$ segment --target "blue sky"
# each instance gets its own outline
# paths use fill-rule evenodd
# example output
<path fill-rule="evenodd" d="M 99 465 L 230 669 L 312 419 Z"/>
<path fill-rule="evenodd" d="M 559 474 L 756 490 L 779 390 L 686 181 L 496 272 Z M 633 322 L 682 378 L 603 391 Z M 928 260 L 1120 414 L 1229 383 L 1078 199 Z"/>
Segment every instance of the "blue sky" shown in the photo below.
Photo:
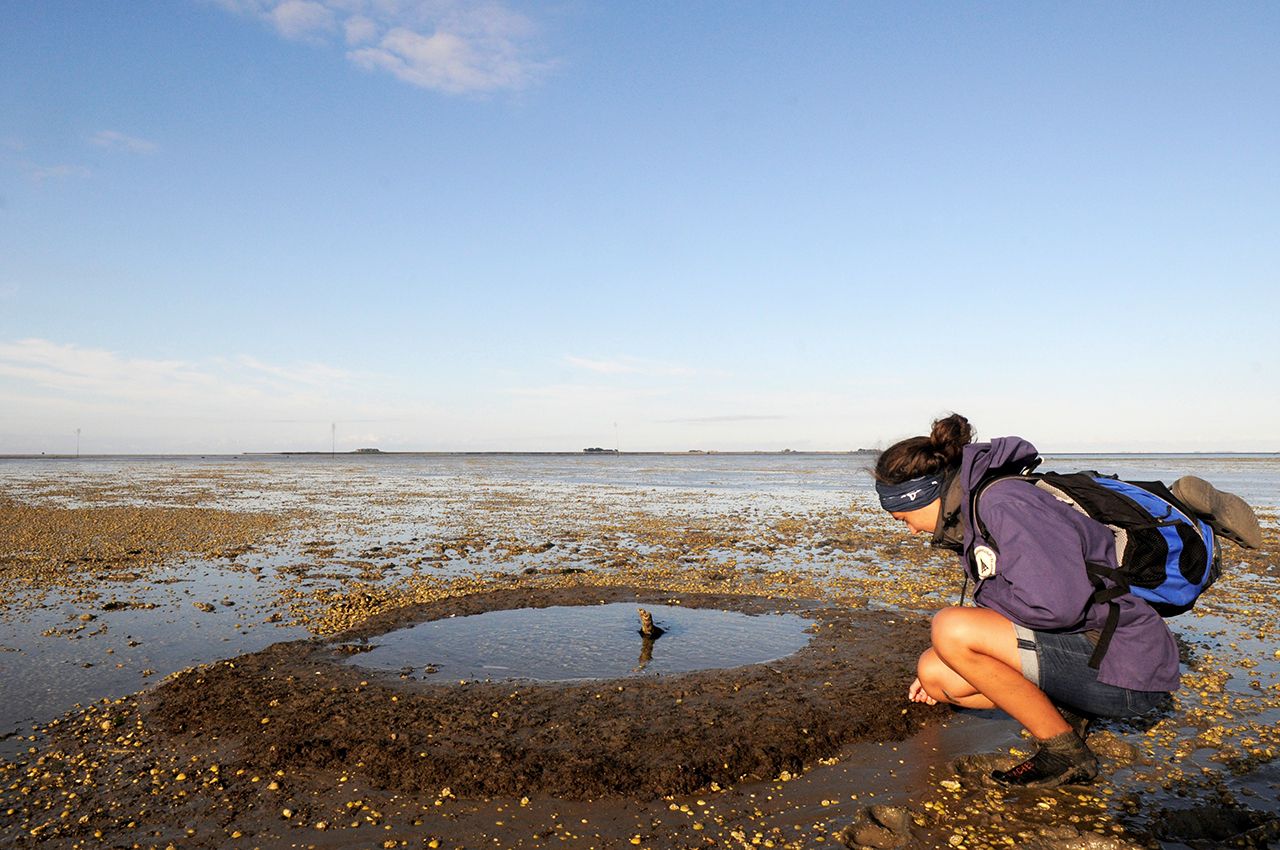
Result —
<path fill-rule="evenodd" d="M 1280 5 L 1260 3 L 484 3 L 396 0 L 169 0 L 129 4 L 0 0 L 0 452 L 74 451 L 101 452 L 328 450 L 335 422 L 338 449 L 517 450 L 855 449 L 923 431 L 939 413 L 963 411 L 986 437 L 1018 432 L 1047 450 L 1280 450 L 1280 51 Z"/>

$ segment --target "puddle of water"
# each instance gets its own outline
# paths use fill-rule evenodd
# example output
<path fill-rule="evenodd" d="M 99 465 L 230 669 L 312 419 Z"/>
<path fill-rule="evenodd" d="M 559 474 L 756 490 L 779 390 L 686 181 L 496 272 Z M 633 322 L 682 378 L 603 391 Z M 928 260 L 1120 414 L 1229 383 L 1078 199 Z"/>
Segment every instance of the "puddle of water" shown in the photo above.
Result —
<path fill-rule="evenodd" d="M 808 644 L 811 622 L 795 614 L 750 615 L 731 611 L 658 605 L 644 605 L 665 633 L 657 640 L 645 640 L 640 634 L 636 603 L 615 603 L 602 605 L 512 609 L 422 623 L 372 639 L 368 648 L 346 660 L 361 667 L 407 673 L 418 679 L 435 672 L 447 679 L 528 679 L 540 681 L 567 681 L 681 673 L 762 663 L 790 655 Z"/>
<path fill-rule="evenodd" d="M 154 685 L 176 670 L 256 650 L 275 642 L 305 635 L 302 628 L 266 622 L 279 586 L 244 572 L 226 570 L 211 562 L 193 561 L 169 569 L 157 570 L 150 580 L 103 586 L 99 595 L 86 599 L 77 592 L 52 590 L 39 608 L 11 608 L 0 621 L 0 678 L 6 698 L 0 699 L 0 757 L 9 757 L 30 745 L 24 738 L 33 724 L 47 722 L 76 705 L 123 696 Z M 197 601 L 213 606 L 213 611 L 197 610 L 192 604 Z"/>

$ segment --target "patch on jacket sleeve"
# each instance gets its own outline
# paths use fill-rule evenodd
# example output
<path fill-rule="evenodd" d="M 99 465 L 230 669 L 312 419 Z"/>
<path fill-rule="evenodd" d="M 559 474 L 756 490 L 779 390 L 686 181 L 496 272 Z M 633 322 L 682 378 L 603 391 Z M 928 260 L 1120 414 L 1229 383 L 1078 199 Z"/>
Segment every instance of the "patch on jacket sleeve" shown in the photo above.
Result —
<path fill-rule="evenodd" d="M 974 560 L 976 565 L 977 573 L 979 579 L 987 579 L 993 577 L 996 573 L 997 554 L 993 549 L 987 546 L 976 546 L 973 551 Z"/>

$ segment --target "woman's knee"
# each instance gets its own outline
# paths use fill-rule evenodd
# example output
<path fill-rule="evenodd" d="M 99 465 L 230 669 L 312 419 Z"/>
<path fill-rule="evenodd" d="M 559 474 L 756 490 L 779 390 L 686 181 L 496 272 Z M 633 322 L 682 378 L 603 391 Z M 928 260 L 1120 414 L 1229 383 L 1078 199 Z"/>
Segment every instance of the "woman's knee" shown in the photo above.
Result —
<path fill-rule="evenodd" d="M 932 698 L 940 702 L 950 702 L 950 696 L 947 690 L 948 685 L 957 678 L 955 673 L 942 662 L 933 649 L 927 649 L 920 655 L 917 665 L 917 677 L 925 691 Z"/>
<path fill-rule="evenodd" d="M 931 629 L 932 646 L 942 661 L 953 667 L 964 663 L 967 656 L 974 654 L 990 657 L 1016 668 L 1020 668 L 1015 630 L 1012 622 L 1002 615 L 989 609 L 953 607 L 939 610 L 934 616 Z"/>
<path fill-rule="evenodd" d="M 958 607 L 950 607 L 935 612 L 931 624 L 931 641 L 935 649 L 944 652 L 957 649 L 972 649 L 980 633 L 972 613 L 979 609 Z"/>

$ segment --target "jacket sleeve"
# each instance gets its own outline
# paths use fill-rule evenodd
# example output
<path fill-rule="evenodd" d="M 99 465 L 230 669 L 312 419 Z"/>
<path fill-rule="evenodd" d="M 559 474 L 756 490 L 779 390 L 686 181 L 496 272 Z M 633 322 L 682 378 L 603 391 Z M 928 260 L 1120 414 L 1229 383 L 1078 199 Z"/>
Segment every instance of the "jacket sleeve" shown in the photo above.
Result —
<path fill-rule="evenodd" d="M 1085 531 L 1079 523 L 1091 522 L 1051 496 L 1024 482 L 1001 482 L 982 495 L 981 515 L 997 551 L 996 575 L 981 582 L 975 593 L 977 602 L 1028 628 L 1045 631 L 1071 631 L 1084 629 L 1094 590 L 1085 568 Z"/>

